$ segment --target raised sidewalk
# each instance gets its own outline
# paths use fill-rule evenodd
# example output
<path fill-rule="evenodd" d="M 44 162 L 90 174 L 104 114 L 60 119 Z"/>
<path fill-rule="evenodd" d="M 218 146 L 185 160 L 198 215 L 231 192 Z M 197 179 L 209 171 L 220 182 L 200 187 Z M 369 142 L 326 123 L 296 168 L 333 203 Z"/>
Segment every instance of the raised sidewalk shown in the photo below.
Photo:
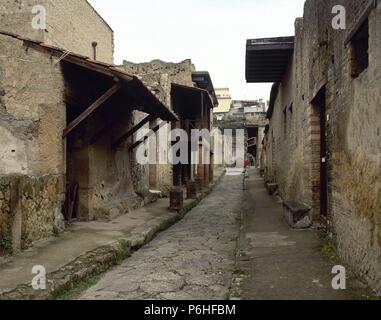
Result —
<path fill-rule="evenodd" d="M 17 255 L 5 258 L 0 258 L 0 299 L 53 299 L 58 295 L 71 288 L 77 283 L 93 276 L 99 275 L 126 258 L 141 247 L 149 242 L 159 233 L 183 218 L 185 214 L 195 206 L 201 199 L 205 197 L 218 182 L 223 175 L 224 170 L 220 169 L 215 171 L 215 182 L 211 184 L 208 190 L 204 190 L 195 200 L 185 200 L 182 212 L 174 212 L 169 210 L 169 199 L 160 199 L 156 202 L 122 216 L 110 222 L 79 222 L 72 225 L 62 235 L 37 244 L 33 247 Z M 47 274 L 47 290 L 33 290 L 31 283 L 34 276 L 32 268 L 38 265 L 45 267 Z"/>

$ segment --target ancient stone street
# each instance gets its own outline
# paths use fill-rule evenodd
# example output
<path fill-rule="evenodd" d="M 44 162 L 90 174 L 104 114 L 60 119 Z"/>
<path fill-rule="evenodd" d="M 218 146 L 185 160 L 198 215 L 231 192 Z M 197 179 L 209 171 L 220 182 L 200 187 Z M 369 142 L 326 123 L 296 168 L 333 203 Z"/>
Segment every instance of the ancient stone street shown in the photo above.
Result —
<path fill-rule="evenodd" d="M 223 1 L 190 1 L 179 10 L 178 1 L 64 0 L 0 0 L 0 300 L 292 300 L 368 300 L 381 298 L 381 6 L 381 0 L 323 0 Z"/>
<path fill-rule="evenodd" d="M 97 284 L 86 291 L 79 299 L 113 300 L 120 299 L 208 300 L 225 299 L 281 300 L 308 299 L 316 300 L 357 299 L 367 298 L 368 290 L 357 280 L 349 275 L 347 283 L 348 290 L 333 290 L 331 283 L 333 276 L 331 272 L 335 262 L 327 257 L 323 252 L 323 243 L 315 229 L 297 230 L 291 229 L 282 217 L 282 207 L 276 196 L 269 196 L 257 169 L 249 169 L 245 177 L 236 170 L 228 170 L 227 174 L 210 195 L 206 198 L 180 222 L 161 234 L 149 244 L 138 251 L 113 270 L 105 274 Z"/>
<path fill-rule="evenodd" d="M 235 265 L 236 242 L 239 231 L 239 220 L 243 177 L 242 176 L 226 176 L 213 192 L 195 208 L 180 222 L 168 230 L 162 233 L 148 245 L 142 248 L 118 267 L 105 275 L 98 284 L 88 290 L 81 298 L 86 299 L 227 299 Z"/>

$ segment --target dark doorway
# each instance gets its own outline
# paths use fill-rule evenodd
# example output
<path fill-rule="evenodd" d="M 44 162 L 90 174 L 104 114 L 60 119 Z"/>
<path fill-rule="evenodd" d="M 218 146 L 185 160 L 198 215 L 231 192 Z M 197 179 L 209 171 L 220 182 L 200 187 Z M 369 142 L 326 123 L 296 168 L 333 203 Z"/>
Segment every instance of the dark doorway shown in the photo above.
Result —
<path fill-rule="evenodd" d="M 320 185 L 321 197 L 320 201 L 321 207 L 321 216 L 326 218 L 328 210 L 328 179 L 327 152 L 326 119 L 326 101 L 325 86 L 324 88 L 324 96 L 322 99 L 320 106 L 320 148 L 320 156 L 321 160 L 320 173 L 320 177 L 321 187 Z"/>
<path fill-rule="evenodd" d="M 259 134 L 259 130 L 257 126 L 248 126 L 246 127 L 247 135 L 247 152 L 251 166 L 258 166 L 260 161 L 258 153 L 258 142 L 259 144 L 258 138 Z"/>
<path fill-rule="evenodd" d="M 320 170 L 320 197 L 320 217 L 324 219 L 327 218 L 328 212 L 328 163 L 327 142 L 326 119 L 326 86 L 324 85 L 318 92 L 312 102 L 315 113 L 319 118 L 320 136 L 320 150 L 319 154 Z"/>

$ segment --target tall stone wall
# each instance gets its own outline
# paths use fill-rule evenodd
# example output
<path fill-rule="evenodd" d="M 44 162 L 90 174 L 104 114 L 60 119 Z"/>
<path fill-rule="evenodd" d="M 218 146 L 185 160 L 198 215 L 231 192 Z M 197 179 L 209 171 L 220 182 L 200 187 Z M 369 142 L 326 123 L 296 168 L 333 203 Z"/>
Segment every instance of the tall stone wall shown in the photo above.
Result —
<path fill-rule="evenodd" d="M 11 32 L 34 39 L 42 41 L 52 45 L 64 48 L 70 51 L 84 55 L 93 58 L 93 48 L 92 43 L 97 41 L 97 60 L 103 61 L 109 63 L 113 63 L 114 45 L 114 38 L 113 31 L 107 23 L 86 0 L 25 0 L 21 1 L 9 0 L 2 0 L 0 4 L 0 30 Z M 32 26 L 32 19 L 36 15 L 32 13 L 32 8 L 37 5 L 44 6 L 46 10 L 46 30 L 35 30 Z"/>
<path fill-rule="evenodd" d="M 171 100 L 171 84 L 174 83 L 193 87 L 192 77 L 192 73 L 195 69 L 190 60 L 186 60 L 179 63 L 169 63 L 157 60 L 151 62 L 136 64 L 131 62 L 125 61 L 121 67 L 128 73 L 138 76 L 142 81 L 155 95 L 162 103 L 172 109 Z M 161 160 L 154 168 L 151 166 L 151 179 L 151 187 L 150 184 L 150 166 L 141 166 L 134 161 L 136 180 L 140 187 L 143 185 L 149 186 L 153 189 L 157 189 L 163 192 L 164 195 L 169 195 L 170 188 L 173 184 L 172 171 L 172 166 Z M 157 144 L 165 148 L 159 148 L 157 154 L 157 159 L 167 160 L 170 145 L 168 139 L 171 128 L 171 123 L 161 128 L 157 134 Z M 136 113 L 135 124 L 148 115 Z M 157 122 L 148 124 L 142 129 L 145 130 L 155 127 Z M 156 181 L 156 186 L 152 186 L 152 178 Z M 152 177 L 153 173 L 156 177 Z"/>
<path fill-rule="evenodd" d="M 65 106 L 63 102 L 63 95 L 64 85 L 60 65 L 51 60 L 49 55 L 45 55 L 33 50 L 26 50 L 21 41 L 10 37 L 0 36 L 0 143 L 2 147 L 0 151 L 0 226 L 1 234 L 0 247 L 2 252 L 16 251 L 29 246 L 34 242 L 47 237 L 63 227 L 61 209 L 63 200 L 65 167 L 64 150 L 65 146 L 62 137 L 62 131 L 66 124 Z"/>
<path fill-rule="evenodd" d="M 267 138 L 266 153 L 268 179 L 278 182 L 282 198 L 301 201 L 311 206 L 314 219 L 320 215 L 320 161 L 319 157 L 320 143 L 320 109 L 309 102 L 322 84 L 326 83 L 326 128 L 328 159 L 328 223 L 340 255 L 357 273 L 365 278 L 374 288 L 381 289 L 381 186 L 380 182 L 381 170 L 380 108 L 381 96 L 380 90 L 381 84 L 381 15 L 380 4 L 369 15 L 369 67 L 356 78 L 352 78 L 350 72 L 350 47 L 344 48 L 344 42 L 349 30 L 355 23 L 368 1 L 343 0 L 339 2 L 346 8 L 347 20 L 347 30 L 334 30 L 331 25 L 333 16 L 331 12 L 337 1 L 308 0 L 305 4 L 303 19 L 297 19 L 295 25 L 296 34 L 294 56 L 280 86 Z M 292 110 L 283 111 L 292 104 Z"/>
<path fill-rule="evenodd" d="M 0 30 L 2 31 L 11 32 L 40 41 L 44 41 L 45 32 L 44 30 L 34 29 L 32 26 L 32 21 L 34 16 L 32 12 L 32 8 L 37 5 L 43 5 L 44 1 L 34 0 L 25 0 L 21 1 L 9 0 L 2 0 L 0 3 Z"/>
<path fill-rule="evenodd" d="M 78 219 L 82 221 L 89 221 L 96 220 L 107 221 L 144 205 L 144 195 L 135 182 L 128 145 L 123 144 L 117 148 L 113 148 L 113 143 L 133 126 L 133 117 L 131 112 L 126 112 L 126 106 L 115 102 L 105 103 L 104 107 L 87 119 L 85 124 L 77 128 L 67 139 L 68 148 L 67 155 L 67 180 L 71 185 L 78 184 L 79 196 Z M 95 135 L 106 122 L 110 124 L 98 139 L 94 139 Z"/>

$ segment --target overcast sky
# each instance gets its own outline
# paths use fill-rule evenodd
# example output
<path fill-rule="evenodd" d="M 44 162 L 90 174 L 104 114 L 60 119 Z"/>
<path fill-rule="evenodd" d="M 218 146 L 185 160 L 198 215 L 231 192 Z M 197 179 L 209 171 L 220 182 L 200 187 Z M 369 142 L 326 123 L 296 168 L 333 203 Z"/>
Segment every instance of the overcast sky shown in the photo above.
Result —
<path fill-rule="evenodd" d="M 198 70 L 210 72 L 215 87 L 229 87 L 234 99 L 257 99 L 262 98 L 268 100 L 271 84 L 247 84 L 245 80 L 245 48 L 247 39 L 254 38 L 294 35 L 294 18 L 302 16 L 304 0 L 106 0 L 88 0 L 106 20 L 115 31 L 115 63 L 120 65 L 123 60 L 138 62 L 145 62 L 157 59 L 172 62 L 179 62 L 190 57 Z"/>

